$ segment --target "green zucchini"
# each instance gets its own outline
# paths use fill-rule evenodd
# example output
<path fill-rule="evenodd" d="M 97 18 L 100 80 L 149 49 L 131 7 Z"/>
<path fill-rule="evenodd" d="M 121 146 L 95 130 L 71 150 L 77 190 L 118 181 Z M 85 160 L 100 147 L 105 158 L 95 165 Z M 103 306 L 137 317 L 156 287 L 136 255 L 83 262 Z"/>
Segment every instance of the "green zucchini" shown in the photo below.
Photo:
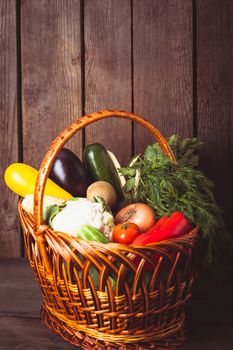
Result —
<path fill-rule="evenodd" d="M 94 143 L 86 146 L 83 153 L 83 159 L 86 166 L 90 174 L 95 181 L 105 181 L 110 183 L 114 188 L 117 194 L 118 201 L 124 199 L 123 193 L 121 187 L 120 180 L 115 167 L 108 153 L 104 146 L 98 143 Z"/>

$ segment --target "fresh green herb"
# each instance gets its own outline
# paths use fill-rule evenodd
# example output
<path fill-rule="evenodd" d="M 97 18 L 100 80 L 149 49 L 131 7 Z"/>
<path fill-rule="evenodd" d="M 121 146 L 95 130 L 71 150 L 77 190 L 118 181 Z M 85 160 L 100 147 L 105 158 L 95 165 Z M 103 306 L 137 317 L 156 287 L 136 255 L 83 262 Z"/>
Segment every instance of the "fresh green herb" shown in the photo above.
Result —
<path fill-rule="evenodd" d="M 198 166 L 199 162 L 198 152 L 197 151 L 202 147 L 203 143 L 204 142 L 202 142 L 196 138 L 184 138 L 184 139 L 177 135 L 172 135 L 168 140 L 169 145 L 173 151 L 176 157 L 176 159 L 180 166 L 190 166 L 194 168 Z M 159 155 L 157 156 L 163 157 L 163 153 L 157 143 L 156 142 L 153 146 L 155 153 Z M 149 150 L 148 148 L 148 152 L 150 152 Z"/>
<path fill-rule="evenodd" d="M 217 250 L 218 241 L 222 239 L 228 241 L 228 233 L 223 218 L 221 209 L 217 204 L 213 194 L 214 188 L 214 184 L 200 171 L 194 168 L 198 165 L 198 157 L 196 151 L 200 148 L 201 144 L 196 138 L 192 139 L 182 139 L 177 136 L 172 136 L 168 141 L 176 156 L 177 163 L 170 161 L 161 151 L 157 143 L 148 146 L 144 153 L 135 162 L 131 163 L 129 167 L 121 168 L 120 171 L 128 179 L 124 190 L 130 193 L 132 199 L 143 201 L 152 206 L 155 210 L 157 217 L 167 216 L 176 211 L 180 211 L 189 219 L 191 223 L 200 225 L 202 235 L 207 244 L 206 261 L 211 262 L 213 256 L 213 252 Z"/>

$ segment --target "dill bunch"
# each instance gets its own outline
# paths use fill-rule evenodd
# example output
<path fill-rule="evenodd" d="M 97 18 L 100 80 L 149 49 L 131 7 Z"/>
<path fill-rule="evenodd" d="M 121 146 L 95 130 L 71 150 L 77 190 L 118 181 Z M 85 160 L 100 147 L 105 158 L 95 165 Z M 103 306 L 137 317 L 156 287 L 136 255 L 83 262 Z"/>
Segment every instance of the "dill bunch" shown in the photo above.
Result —
<path fill-rule="evenodd" d="M 214 183 L 207 178 L 201 171 L 195 168 L 198 164 L 198 158 L 197 151 L 201 147 L 202 143 L 195 138 L 191 139 L 182 139 L 178 136 L 174 135 L 167 141 L 176 155 L 177 162 L 175 163 L 169 160 L 160 149 L 157 143 L 148 146 L 143 154 L 133 159 L 128 167 L 121 168 L 120 172 L 127 177 L 127 181 L 124 190 L 131 195 L 132 199 L 145 202 L 155 209 L 157 218 L 170 215 L 173 211 L 180 211 L 186 216 L 193 225 L 199 225 L 203 239 L 206 243 L 206 251 L 205 262 L 210 263 L 217 252 L 219 245 L 219 240 L 226 242 L 230 242 L 229 235 L 223 217 L 222 209 L 217 205 L 214 195 Z"/>

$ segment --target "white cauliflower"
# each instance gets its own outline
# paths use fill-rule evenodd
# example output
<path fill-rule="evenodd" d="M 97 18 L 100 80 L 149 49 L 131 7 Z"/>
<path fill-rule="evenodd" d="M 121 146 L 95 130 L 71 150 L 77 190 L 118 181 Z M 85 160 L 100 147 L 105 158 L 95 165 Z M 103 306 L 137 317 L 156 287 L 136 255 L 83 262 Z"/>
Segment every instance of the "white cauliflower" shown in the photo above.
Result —
<path fill-rule="evenodd" d="M 72 236 L 77 236 L 77 233 L 79 226 L 88 224 L 94 227 L 103 233 L 107 237 L 111 240 L 112 232 L 112 228 L 114 225 L 114 220 L 112 215 L 110 212 L 106 211 L 104 205 L 101 203 L 92 202 L 85 198 L 77 198 L 70 200 L 66 201 L 66 206 L 59 212 L 54 216 L 52 220 L 51 225 L 54 231 L 58 231 L 66 233 Z"/>

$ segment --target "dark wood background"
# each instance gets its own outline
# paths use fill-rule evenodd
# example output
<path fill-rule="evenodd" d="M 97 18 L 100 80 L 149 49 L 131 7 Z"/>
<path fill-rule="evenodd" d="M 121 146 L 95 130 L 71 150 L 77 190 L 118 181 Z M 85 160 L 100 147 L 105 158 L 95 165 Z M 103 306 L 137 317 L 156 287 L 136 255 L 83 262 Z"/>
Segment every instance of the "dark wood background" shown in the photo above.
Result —
<path fill-rule="evenodd" d="M 113 108 L 133 111 L 147 118 L 166 136 L 176 133 L 184 136 L 197 136 L 206 143 L 201 153 L 201 169 L 216 182 L 218 200 L 225 210 L 225 215 L 228 225 L 232 230 L 233 166 L 233 0 L 47 0 L 0 0 L 0 136 L 1 140 L 0 223 L 1 227 L 0 244 L 0 256 L 23 256 L 23 245 L 20 233 L 17 214 L 17 196 L 7 189 L 3 180 L 4 169 L 11 163 L 21 161 L 38 168 L 51 141 L 71 122 L 86 113 L 104 108 Z M 142 151 L 151 140 L 148 134 L 138 126 L 126 121 L 109 120 L 88 127 L 69 142 L 69 146 L 81 156 L 83 144 L 95 141 L 101 142 L 115 153 L 124 165 L 134 152 Z"/>

